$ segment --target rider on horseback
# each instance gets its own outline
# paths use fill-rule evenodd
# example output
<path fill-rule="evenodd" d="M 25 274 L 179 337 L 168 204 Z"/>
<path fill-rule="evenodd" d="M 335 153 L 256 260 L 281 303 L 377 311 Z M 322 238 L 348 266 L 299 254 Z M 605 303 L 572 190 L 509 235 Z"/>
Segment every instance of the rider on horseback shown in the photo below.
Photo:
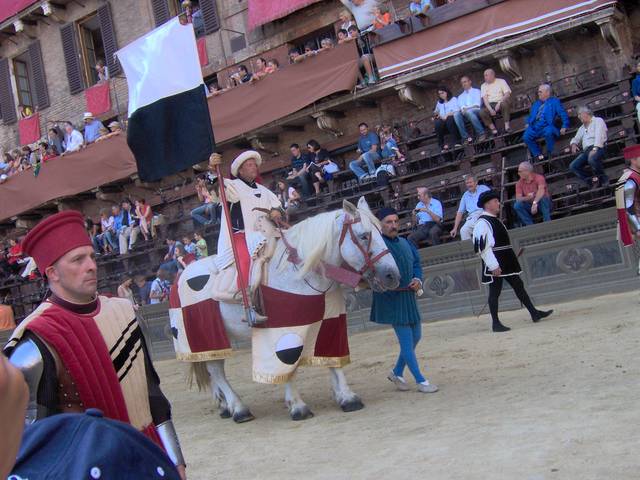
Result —
<path fill-rule="evenodd" d="M 264 257 L 263 251 L 270 242 L 265 233 L 268 224 L 267 219 L 277 223 L 282 217 L 281 205 L 276 195 L 262 185 L 256 182 L 259 172 L 259 167 L 262 162 L 261 155 L 255 151 L 246 151 L 235 158 L 231 165 L 231 174 L 237 178 L 224 180 L 225 192 L 230 215 L 230 220 L 226 218 L 223 211 L 220 233 L 217 248 L 216 266 L 221 271 L 234 264 L 233 248 L 231 242 L 235 244 L 238 255 L 237 271 L 238 275 L 237 288 L 249 285 L 250 270 L 255 269 L 258 265 L 251 266 L 251 262 Z M 209 162 L 213 166 L 221 162 L 221 155 L 213 154 Z M 229 238 L 227 222 L 230 221 L 233 232 L 233 239 Z M 257 316 L 258 320 L 264 321 L 264 317 Z M 240 277 L 244 280 L 242 285 Z"/>

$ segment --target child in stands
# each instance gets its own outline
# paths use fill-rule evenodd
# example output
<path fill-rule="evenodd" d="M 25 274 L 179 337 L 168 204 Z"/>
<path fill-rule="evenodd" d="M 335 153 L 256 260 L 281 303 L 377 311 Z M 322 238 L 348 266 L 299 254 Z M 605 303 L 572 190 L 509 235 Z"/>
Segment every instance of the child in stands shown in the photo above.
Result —
<path fill-rule="evenodd" d="M 196 244 L 196 255 L 198 259 L 204 258 L 208 256 L 208 246 L 206 241 L 202 233 L 198 231 L 194 233 L 194 237 L 196 241 L 195 246 Z"/>
<path fill-rule="evenodd" d="M 379 5 L 374 7 L 373 11 L 374 15 L 374 20 L 373 24 L 375 29 L 380 29 L 390 24 L 391 22 L 391 16 L 388 7 L 385 5 Z"/>

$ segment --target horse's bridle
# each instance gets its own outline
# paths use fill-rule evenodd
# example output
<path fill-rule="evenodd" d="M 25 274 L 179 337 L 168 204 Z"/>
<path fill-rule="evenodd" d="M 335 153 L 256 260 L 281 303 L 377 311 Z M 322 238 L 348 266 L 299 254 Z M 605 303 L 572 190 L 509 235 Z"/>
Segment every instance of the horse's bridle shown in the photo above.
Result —
<path fill-rule="evenodd" d="M 339 241 L 339 246 L 341 248 L 348 232 L 352 241 L 363 255 L 364 261 L 364 265 L 357 273 L 363 276 L 369 269 L 375 275 L 375 264 L 386 255 L 390 253 L 389 249 L 385 249 L 378 254 L 372 257 L 369 251 L 372 240 L 372 235 L 370 234 L 367 242 L 366 249 L 362 246 L 353 230 L 353 225 L 362 221 L 358 218 L 353 220 L 345 219 L 342 229 Z"/>

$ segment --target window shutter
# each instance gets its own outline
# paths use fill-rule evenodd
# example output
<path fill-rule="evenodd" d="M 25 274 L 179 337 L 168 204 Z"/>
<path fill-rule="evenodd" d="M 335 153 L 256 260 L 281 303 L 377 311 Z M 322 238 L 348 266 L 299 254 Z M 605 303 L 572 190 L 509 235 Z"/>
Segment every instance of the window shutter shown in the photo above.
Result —
<path fill-rule="evenodd" d="M 35 89 L 36 99 L 36 106 L 40 109 L 46 108 L 50 105 L 44 67 L 40 45 L 40 41 L 35 41 L 29 45 L 28 50 Z"/>
<path fill-rule="evenodd" d="M 61 35 L 68 81 L 71 95 L 81 92 L 84 88 L 81 70 L 79 55 L 76 38 L 75 28 L 72 22 L 61 27 Z"/>
<path fill-rule="evenodd" d="M 117 46 L 116 37 L 109 2 L 97 8 L 97 14 L 100 26 L 104 49 L 105 55 L 105 61 L 108 68 L 110 76 L 115 76 L 121 72 L 121 67 L 114 55 L 118 49 Z"/>
<path fill-rule="evenodd" d="M 200 0 L 199 4 L 202 12 L 204 24 L 204 33 L 209 34 L 219 30 L 220 27 L 218 13 L 216 4 L 216 0 Z"/>
<path fill-rule="evenodd" d="M 17 120 L 17 116 L 14 98 L 11 83 L 9 64 L 9 59 L 4 58 L 0 60 L 0 111 L 5 124 L 15 123 Z"/>
<path fill-rule="evenodd" d="M 168 21 L 170 17 L 170 13 L 167 0 L 152 0 L 151 4 L 156 27 L 161 25 Z"/>

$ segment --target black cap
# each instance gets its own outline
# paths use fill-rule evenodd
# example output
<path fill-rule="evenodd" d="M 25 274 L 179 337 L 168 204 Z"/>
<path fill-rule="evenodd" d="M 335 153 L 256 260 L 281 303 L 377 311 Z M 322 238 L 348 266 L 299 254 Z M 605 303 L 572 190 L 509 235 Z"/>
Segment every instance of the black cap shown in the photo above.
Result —
<path fill-rule="evenodd" d="M 377 211 L 376 216 L 381 221 L 386 217 L 390 215 L 397 215 L 397 211 L 393 208 L 384 206 L 386 207 L 383 207 Z"/>
<path fill-rule="evenodd" d="M 150 479 L 179 480 L 179 474 L 169 458 L 155 443 L 128 424 L 103 417 L 103 413 L 97 409 L 88 409 L 85 414 L 59 414 L 37 421 L 26 428 L 16 463 L 9 478 L 16 478 L 48 480 L 71 479 L 110 479 L 127 480 Z"/>
<path fill-rule="evenodd" d="M 480 208 L 484 208 L 484 205 L 489 201 L 493 199 L 497 199 L 500 200 L 500 196 L 497 192 L 493 190 L 489 190 L 484 192 L 480 195 L 478 200 L 477 205 Z"/>

